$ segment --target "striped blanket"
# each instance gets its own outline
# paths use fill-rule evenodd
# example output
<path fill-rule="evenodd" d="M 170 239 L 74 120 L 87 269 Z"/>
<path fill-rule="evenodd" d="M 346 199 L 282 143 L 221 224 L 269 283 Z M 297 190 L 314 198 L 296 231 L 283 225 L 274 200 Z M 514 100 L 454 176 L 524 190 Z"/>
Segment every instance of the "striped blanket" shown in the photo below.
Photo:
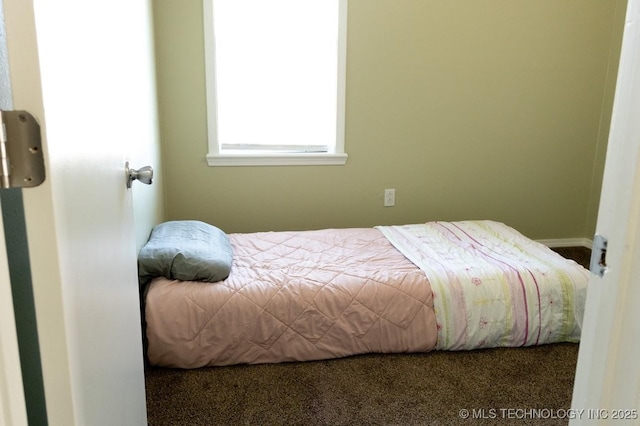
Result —
<path fill-rule="evenodd" d="M 565 341 L 579 341 L 589 272 L 573 261 L 565 259 L 545 246 L 529 239 L 503 223 L 488 221 L 464 221 L 460 222 L 433 222 L 422 224 L 377 227 L 398 250 L 425 272 L 433 291 L 438 336 L 436 350 L 461 350 L 494 347 L 526 346 Z"/>

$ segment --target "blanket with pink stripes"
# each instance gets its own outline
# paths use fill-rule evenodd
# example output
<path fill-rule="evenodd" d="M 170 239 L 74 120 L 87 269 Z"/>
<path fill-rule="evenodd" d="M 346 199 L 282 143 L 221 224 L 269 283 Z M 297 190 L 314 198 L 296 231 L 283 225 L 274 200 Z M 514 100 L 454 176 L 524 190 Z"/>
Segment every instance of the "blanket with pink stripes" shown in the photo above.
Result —
<path fill-rule="evenodd" d="M 514 347 L 566 341 L 573 342 L 579 341 L 589 272 L 575 262 L 564 258 L 547 247 L 530 239 L 503 223 L 491 221 L 464 221 L 460 222 L 431 222 L 424 224 L 377 227 L 391 243 L 410 260 L 425 272 L 433 291 L 438 336 L 436 348 L 444 350 L 462 350 L 493 347 Z"/>

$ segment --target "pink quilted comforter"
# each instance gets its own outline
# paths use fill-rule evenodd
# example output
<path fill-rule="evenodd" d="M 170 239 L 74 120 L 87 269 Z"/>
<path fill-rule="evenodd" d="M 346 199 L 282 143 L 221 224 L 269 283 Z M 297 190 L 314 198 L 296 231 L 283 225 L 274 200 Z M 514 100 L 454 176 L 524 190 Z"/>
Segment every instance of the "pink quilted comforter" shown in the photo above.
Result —
<path fill-rule="evenodd" d="M 231 274 L 226 280 L 216 283 L 186 282 L 157 278 L 152 281 L 147 292 L 145 313 L 147 322 L 148 358 L 152 365 L 186 368 L 247 363 L 262 363 L 327 359 L 363 353 L 422 352 L 434 349 L 437 333 L 431 286 L 424 273 L 391 245 L 379 230 L 365 228 L 292 232 L 272 232 L 230 235 L 234 256 Z"/>

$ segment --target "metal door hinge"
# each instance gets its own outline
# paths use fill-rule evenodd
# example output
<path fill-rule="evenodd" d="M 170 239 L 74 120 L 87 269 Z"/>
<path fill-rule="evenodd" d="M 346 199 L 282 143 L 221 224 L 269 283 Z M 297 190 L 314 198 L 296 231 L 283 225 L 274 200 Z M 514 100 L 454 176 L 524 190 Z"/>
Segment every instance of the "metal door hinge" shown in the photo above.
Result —
<path fill-rule="evenodd" d="M 606 256 L 608 241 L 604 236 L 599 235 L 595 235 L 594 237 L 590 263 L 590 271 L 594 274 L 600 277 L 603 277 L 607 269 Z"/>
<path fill-rule="evenodd" d="M 41 140 L 40 127 L 35 118 L 29 113 L 25 111 L 0 111 L 0 189 L 13 188 L 34 187 L 40 185 L 45 179 L 45 171 Z"/>

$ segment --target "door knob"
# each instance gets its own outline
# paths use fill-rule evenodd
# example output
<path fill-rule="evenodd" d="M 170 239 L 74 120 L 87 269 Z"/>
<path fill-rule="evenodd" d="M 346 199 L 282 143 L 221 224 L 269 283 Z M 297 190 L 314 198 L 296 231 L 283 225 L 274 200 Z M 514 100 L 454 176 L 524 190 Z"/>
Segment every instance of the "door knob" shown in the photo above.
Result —
<path fill-rule="evenodd" d="M 127 188 L 131 188 L 132 183 L 134 180 L 138 180 L 142 183 L 149 185 L 153 182 L 153 170 L 151 166 L 145 166 L 137 170 L 129 167 L 129 162 L 126 162 L 125 171 L 127 179 Z"/>

